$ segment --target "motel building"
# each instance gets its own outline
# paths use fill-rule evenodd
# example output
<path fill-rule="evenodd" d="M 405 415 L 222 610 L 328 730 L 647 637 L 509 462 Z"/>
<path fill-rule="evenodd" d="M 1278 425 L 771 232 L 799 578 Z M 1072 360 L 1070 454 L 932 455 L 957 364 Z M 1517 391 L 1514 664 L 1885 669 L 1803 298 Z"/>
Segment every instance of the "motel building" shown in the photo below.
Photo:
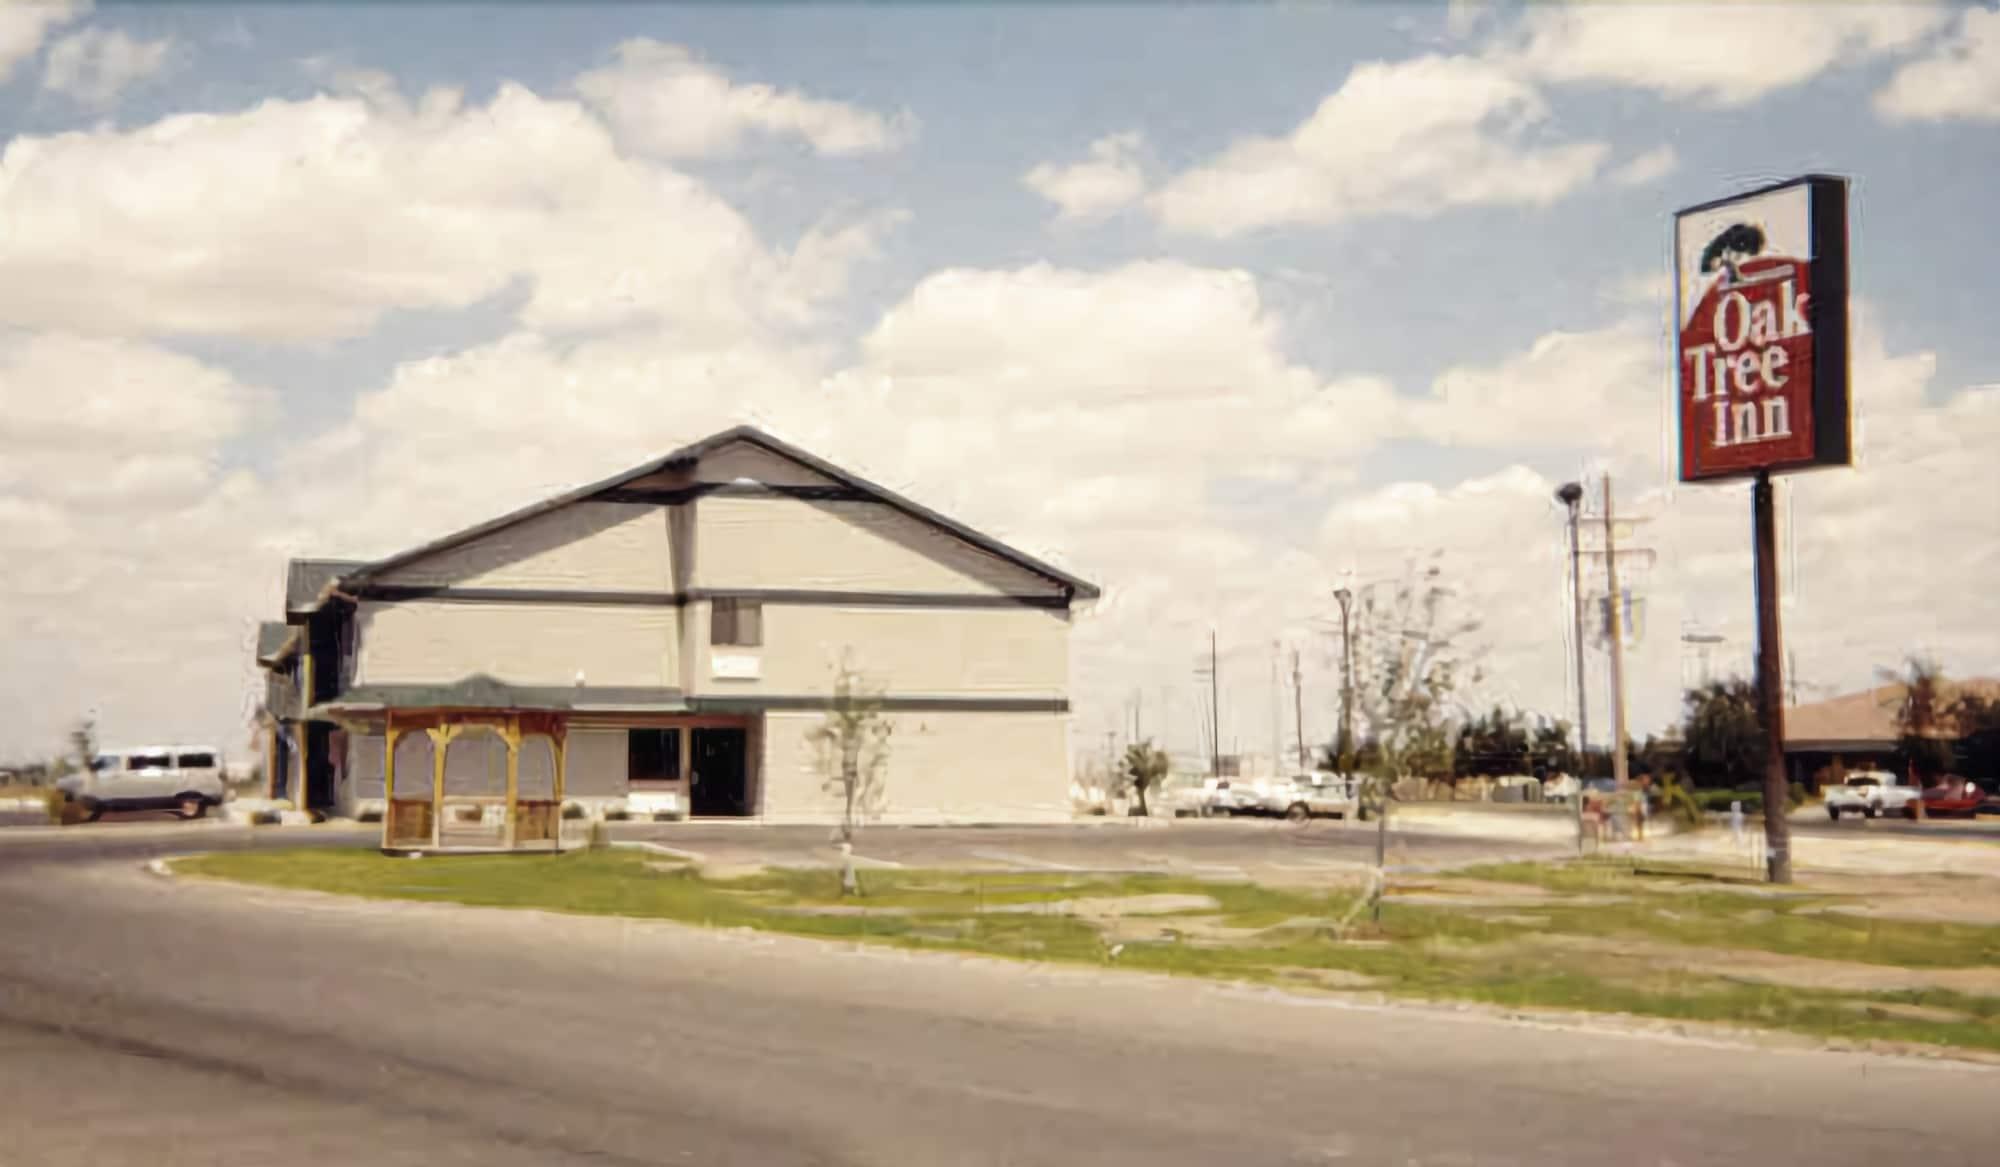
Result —
<path fill-rule="evenodd" d="M 739 426 L 589 486 L 378 561 L 295 560 L 288 567 L 285 621 L 261 626 L 256 655 L 266 678 L 264 721 L 272 796 L 328 815 L 383 815 L 385 847 L 554 847 L 563 807 L 782 822 L 836 822 L 840 811 L 812 732 L 823 724 L 843 666 L 858 678 L 891 726 L 879 822 L 1060 822 L 1070 818 L 1069 634 L 1074 613 L 1099 594 L 1094 586 L 759 431 Z"/>

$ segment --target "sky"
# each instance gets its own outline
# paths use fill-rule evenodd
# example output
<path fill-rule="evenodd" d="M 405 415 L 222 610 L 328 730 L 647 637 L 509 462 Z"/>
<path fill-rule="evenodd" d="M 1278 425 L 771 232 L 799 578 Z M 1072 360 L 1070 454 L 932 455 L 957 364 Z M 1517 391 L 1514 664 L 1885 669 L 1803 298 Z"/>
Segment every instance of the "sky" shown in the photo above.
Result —
<path fill-rule="evenodd" d="M 1574 717 L 1561 483 L 1609 479 L 1637 555 L 1621 563 L 1644 608 L 1625 678 L 1634 736 L 1674 723 L 1702 634 L 1712 674 L 1748 673 L 1753 642 L 1749 487 L 1674 481 L 1672 213 L 1809 171 L 1849 177 L 1856 465 L 1784 477 L 1778 489 L 1788 685 L 1801 702 L 1862 688 L 1915 652 L 1962 676 L 2000 672 L 2000 337 L 1990 192 L 2000 183 L 2000 8 L 1910 5 L 1161 6 L 129 5 L 0 2 L 0 759 L 47 756 L 84 715 L 107 741 L 206 740 L 248 757 L 255 622 L 277 617 L 288 556 L 380 557 L 640 462 L 728 425 L 749 421 L 1103 586 L 1075 626 L 1072 692 L 1079 749 L 1130 726 L 1192 752 L 1204 717 L 1195 667 L 1218 638 L 1223 745 L 1254 752 L 1294 738 L 1291 653 L 1298 652 L 1306 739 L 1326 741 L 1338 720 L 1336 587 L 1381 584 L 1432 558 L 1478 630 L 1462 641 L 1479 674 L 1463 703 Z M 1592 645 L 1585 681 L 1595 739 L 1610 720 L 1604 650 Z"/>

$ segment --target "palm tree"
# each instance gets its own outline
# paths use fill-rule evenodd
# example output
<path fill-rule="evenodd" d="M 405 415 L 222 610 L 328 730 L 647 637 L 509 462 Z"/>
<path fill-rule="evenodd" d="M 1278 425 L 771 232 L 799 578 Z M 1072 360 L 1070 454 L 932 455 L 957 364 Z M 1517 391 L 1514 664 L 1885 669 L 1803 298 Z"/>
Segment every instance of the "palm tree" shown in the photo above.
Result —
<path fill-rule="evenodd" d="M 1128 746 L 1121 765 L 1121 775 L 1137 796 L 1139 813 L 1142 817 L 1149 815 L 1146 799 L 1147 790 L 1165 781 L 1170 769 L 1170 762 L 1167 754 L 1148 739 Z"/>

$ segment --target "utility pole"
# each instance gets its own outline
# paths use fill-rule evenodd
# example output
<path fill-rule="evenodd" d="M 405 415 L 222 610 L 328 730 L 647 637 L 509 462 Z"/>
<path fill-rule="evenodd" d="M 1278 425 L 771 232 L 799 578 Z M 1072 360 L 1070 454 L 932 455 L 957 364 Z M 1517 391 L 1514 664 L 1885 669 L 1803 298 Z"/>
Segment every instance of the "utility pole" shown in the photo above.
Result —
<path fill-rule="evenodd" d="M 1629 776 L 1625 747 L 1627 732 L 1625 697 L 1623 678 L 1623 646 L 1626 605 L 1618 584 L 1616 560 L 1616 539 L 1611 479 L 1607 472 L 1603 477 L 1603 499 L 1607 582 L 1613 616 L 1610 640 L 1611 665 L 1614 709 L 1613 778 L 1620 792 L 1626 788 Z"/>
<path fill-rule="evenodd" d="M 1336 760 L 1344 775 L 1351 775 L 1358 746 L 1353 734 L 1353 682 L 1352 637 L 1350 616 L 1353 594 L 1350 589 L 1343 587 L 1333 592 L 1342 612 L 1342 635 L 1343 669 L 1341 733 L 1339 743 L 1340 756 Z"/>
<path fill-rule="evenodd" d="M 1273 653 L 1271 660 L 1271 705 L 1270 714 L 1272 778 L 1276 779 L 1283 770 L 1282 731 L 1282 683 L 1280 679 L 1280 667 L 1282 656 L 1282 644 L 1274 639 L 1272 643 Z"/>
<path fill-rule="evenodd" d="M 1577 789 L 1572 798 L 1578 851 L 1581 856 L 1584 845 L 1583 794 L 1582 781 L 1588 770 L 1588 708 L 1584 635 L 1584 602 L 1581 573 L 1581 552 L 1578 524 L 1580 503 L 1584 492 L 1580 483 L 1570 482 L 1557 490 L 1557 498 L 1566 506 L 1571 568 L 1571 584 L 1573 604 L 1573 642 L 1577 689 L 1577 728 L 1578 740 Z"/>
<path fill-rule="evenodd" d="M 1302 773 L 1307 771 L 1309 763 L 1303 733 L 1303 709 L 1302 684 L 1298 649 L 1293 649 L 1292 654 L 1292 669 L 1295 704 L 1295 721 L 1299 766 Z"/>
<path fill-rule="evenodd" d="M 1210 718 L 1211 722 L 1210 732 L 1212 776 L 1220 778 L 1219 707 L 1219 678 L 1215 631 L 1211 629 L 1211 648 L 1209 664 L 1209 677 L 1211 684 Z"/>

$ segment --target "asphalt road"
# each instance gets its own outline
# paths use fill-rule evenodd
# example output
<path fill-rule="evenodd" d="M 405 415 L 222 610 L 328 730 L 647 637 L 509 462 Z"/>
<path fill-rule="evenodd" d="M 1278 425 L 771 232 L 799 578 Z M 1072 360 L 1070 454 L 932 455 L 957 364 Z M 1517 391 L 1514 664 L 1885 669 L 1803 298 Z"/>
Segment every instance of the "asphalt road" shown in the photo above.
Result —
<path fill-rule="evenodd" d="M 577 1164 L 1397 1164 L 1990 1163 L 1995 1070 L 1537 1027 L 1448 1013 L 1361 1009 L 1166 978 L 872 950 L 638 922 L 299 896 L 161 879 L 138 870 L 146 855 L 217 846 L 278 846 L 329 834 L 211 830 L 0 840 L 0 1163 L 120 1165 Z"/>

